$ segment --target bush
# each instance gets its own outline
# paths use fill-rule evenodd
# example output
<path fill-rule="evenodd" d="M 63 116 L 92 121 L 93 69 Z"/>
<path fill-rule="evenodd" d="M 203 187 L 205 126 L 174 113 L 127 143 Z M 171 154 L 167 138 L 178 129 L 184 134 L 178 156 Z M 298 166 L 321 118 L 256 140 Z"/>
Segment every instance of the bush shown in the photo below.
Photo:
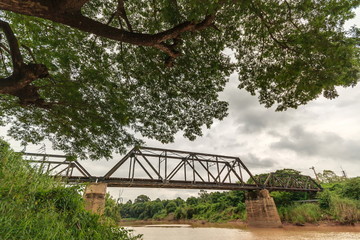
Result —
<path fill-rule="evenodd" d="M 174 219 L 178 220 L 181 219 L 186 219 L 187 214 L 185 209 L 181 207 L 177 207 L 175 211 L 174 212 Z"/>
<path fill-rule="evenodd" d="M 98 215 L 92 214 L 84 210 L 84 204 L 78 187 L 66 187 L 63 183 L 41 173 L 37 170 L 30 167 L 26 162 L 22 160 L 21 155 L 12 151 L 6 142 L 0 140 L 0 239 L 52 239 L 56 240 L 81 239 L 137 239 L 137 237 L 132 237 L 128 231 L 118 227 L 109 219 L 103 219 Z"/>
<path fill-rule="evenodd" d="M 358 200 L 360 200 L 360 177 L 356 177 L 358 178 L 352 178 L 344 182 L 344 183 L 340 191 L 340 195 L 347 198 Z"/>
<path fill-rule="evenodd" d="M 120 210 L 120 206 L 115 199 L 114 199 L 107 193 L 105 197 L 105 203 L 104 216 L 105 216 L 115 221 L 115 222 L 119 222 L 121 219 Z"/>
<path fill-rule="evenodd" d="M 329 190 L 325 190 L 322 192 L 318 193 L 319 204 L 320 208 L 324 209 L 328 209 L 330 208 L 331 200 L 331 192 Z"/>
<path fill-rule="evenodd" d="M 175 202 L 171 202 L 166 205 L 166 210 L 168 214 L 174 212 L 177 208 L 177 206 Z"/>

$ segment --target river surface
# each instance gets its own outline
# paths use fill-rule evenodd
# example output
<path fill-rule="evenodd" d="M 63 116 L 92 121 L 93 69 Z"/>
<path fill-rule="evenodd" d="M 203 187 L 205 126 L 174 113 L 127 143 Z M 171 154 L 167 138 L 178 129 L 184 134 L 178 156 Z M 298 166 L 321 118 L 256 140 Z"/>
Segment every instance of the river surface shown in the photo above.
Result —
<path fill-rule="evenodd" d="M 168 224 L 166 225 L 151 225 L 127 227 L 129 229 L 133 229 L 135 234 L 143 234 L 143 239 L 146 240 L 334 240 L 360 240 L 360 227 L 343 227 L 339 226 L 329 227 L 287 227 L 279 229 L 257 229 L 221 228 L 199 227 L 193 227 L 190 225 L 182 224 L 174 225 Z"/>

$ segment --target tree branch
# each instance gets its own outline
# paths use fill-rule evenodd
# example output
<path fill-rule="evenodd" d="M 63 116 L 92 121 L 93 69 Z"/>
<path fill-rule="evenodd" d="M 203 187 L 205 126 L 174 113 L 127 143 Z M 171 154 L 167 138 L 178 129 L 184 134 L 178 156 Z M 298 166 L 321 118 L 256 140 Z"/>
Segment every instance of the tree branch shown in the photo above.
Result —
<path fill-rule="evenodd" d="M 1 48 L 7 52 L 8 54 L 12 54 L 11 53 L 10 49 L 5 46 L 4 44 L 0 43 L 0 48 Z"/>
<path fill-rule="evenodd" d="M 31 49 L 27 46 L 23 44 L 21 44 L 21 48 L 22 46 L 26 51 L 27 49 L 27 51 L 31 57 L 34 63 L 36 63 L 37 62 L 35 57 Z"/>
<path fill-rule="evenodd" d="M 48 71 L 45 65 L 33 63 L 27 64 L 23 63 L 23 58 L 20 51 L 17 39 L 14 34 L 10 26 L 7 22 L 0 20 L 0 27 L 3 31 L 5 35 L 8 42 L 10 54 L 12 61 L 13 67 L 13 71 L 12 75 L 6 78 L 0 78 L 0 94 L 6 94 L 15 96 L 19 98 L 20 105 L 25 106 L 32 105 L 36 105 L 40 107 L 45 107 L 46 105 L 45 101 L 41 98 L 38 92 L 38 87 L 31 85 L 32 82 L 40 78 L 45 78 L 49 76 Z"/>
<path fill-rule="evenodd" d="M 81 9 L 89 0 L 53 0 L 58 8 L 60 12 L 69 12 L 80 11 Z"/>
<path fill-rule="evenodd" d="M 3 31 L 8 42 L 10 50 L 10 53 L 12 61 L 14 74 L 15 74 L 20 71 L 20 68 L 24 65 L 23 60 L 19 47 L 18 42 L 10 26 L 7 22 L 0 20 L 0 27 Z"/>
<path fill-rule="evenodd" d="M 55 8 L 53 4 L 49 1 L 41 0 L 16 1 L 12 0 L 0 0 L 0 9 L 7 10 L 26 15 L 34 16 L 46 19 L 69 26 L 76 29 L 110 39 L 139 46 L 150 46 L 158 48 L 165 51 L 166 54 L 170 53 L 169 49 L 161 45 L 164 41 L 176 38 L 184 32 L 189 32 L 200 31 L 210 26 L 213 22 L 215 18 L 215 15 L 207 15 L 204 20 L 198 23 L 192 22 L 184 22 L 175 26 L 172 28 L 156 34 L 138 33 L 123 30 L 101 23 L 82 15 L 80 11 L 59 11 L 59 8 Z M 62 8 L 71 9 L 66 6 L 73 6 L 70 4 L 76 0 L 63 0 L 57 4 L 65 4 Z M 74 4 L 78 7 L 82 5 L 88 1 L 85 0 L 80 0 L 78 5 Z"/>
<path fill-rule="evenodd" d="M 261 9 L 256 8 L 256 7 L 253 2 L 252 4 L 253 10 L 256 15 L 260 20 L 267 30 L 271 39 L 281 47 L 284 49 L 286 49 L 292 51 L 296 53 L 297 51 L 288 45 L 287 42 L 280 40 L 275 37 L 274 32 L 271 28 L 271 24 L 268 23 L 268 22 L 263 15 L 264 15 Z"/>
<path fill-rule="evenodd" d="M 133 30 L 128 18 L 126 12 L 124 4 L 124 1 L 122 0 L 118 0 L 117 12 L 118 16 L 119 16 L 124 19 L 129 31 L 132 32 L 133 32 Z"/>

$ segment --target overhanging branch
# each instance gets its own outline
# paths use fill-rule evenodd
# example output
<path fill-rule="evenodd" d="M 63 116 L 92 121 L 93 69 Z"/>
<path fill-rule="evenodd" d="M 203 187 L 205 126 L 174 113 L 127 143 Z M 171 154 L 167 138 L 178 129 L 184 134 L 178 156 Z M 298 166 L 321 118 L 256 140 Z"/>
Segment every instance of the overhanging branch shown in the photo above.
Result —
<path fill-rule="evenodd" d="M 57 8 L 59 9 L 59 11 L 65 12 L 69 12 L 80 11 L 81 9 L 89 0 L 55 0 Z"/>
<path fill-rule="evenodd" d="M 20 71 L 20 67 L 21 68 L 23 64 L 23 60 L 22 56 L 20 52 L 19 45 L 17 39 L 14 34 L 10 26 L 7 22 L 0 20 L 0 27 L 3 31 L 8 42 L 11 57 L 13 66 L 13 70 L 14 74 L 15 74 Z"/>
<path fill-rule="evenodd" d="M 10 26 L 7 22 L 0 20 L 0 27 L 3 31 L 6 37 L 9 47 L 8 51 L 11 57 L 12 61 L 13 69 L 13 73 L 9 76 L 5 78 L 0 78 L 0 94 L 4 94 L 11 95 L 18 97 L 20 104 L 24 106 L 33 105 L 44 108 L 48 108 L 48 104 L 41 98 L 38 92 L 38 88 L 30 83 L 40 78 L 45 78 L 49 76 L 46 65 L 33 63 L 25 64 L 22 57 L 17 39 L 12 30 Z"/>
<path fill-rule="evenodd" d="M 82 0 L 78 1 L 74 0 L 68 0 L 56 1 L 55 6 L 53 1 L 33 0 L 23 1 L 1 0 L 0 5 L 0 9 L 7 10 L 26 15 L 39 17 L 69 26 L 76 29 L 110 39 L 139 46 L 149 46 L 157 48 L 163 51 L 171 57 L 175 57 L 177 51 L 171 51 L 170 47 L 166 47 L 165 41 L 177 38 L 182 34 L 186 32 L 191 32 L 200 31 L 212 25 L 216 15 L 209 15 L 205 17 L 203 21 L 197 23 L 188 21 L 177 25 L 167 30 L 155 34 L 139 33 L 132 32 L 132 27 L 127 19 L 125 9 L 122 0 L 118 1 L 120 2 L 121 17 L 126 21 L 129 31 L 113 27 L 94 20 L 82 15 L 80 9 L 88 0 Z"/>

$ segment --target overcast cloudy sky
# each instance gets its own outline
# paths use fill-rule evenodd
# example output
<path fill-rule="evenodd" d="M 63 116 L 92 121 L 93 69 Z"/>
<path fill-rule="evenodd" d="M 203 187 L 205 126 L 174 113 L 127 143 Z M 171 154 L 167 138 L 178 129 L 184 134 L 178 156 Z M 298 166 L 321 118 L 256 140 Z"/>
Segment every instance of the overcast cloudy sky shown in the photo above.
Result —
<path fill-rule="evenodd" d="M 220 98 L 229 102 L 229 116 L 224 120 L 215 122 L 211 129 L 204 129 L 204 136 L 192 142 L 183 138 L 181 134 L 177 135 L 174 143 L 165 145 L 152 140 L 146 140 L 147 146 L 238 156 L 250 169 L 253 174 L 273 171 L 277 169 L 292 168 L 314 177 L 313 172 L 309 168 L 313 166 L 318 172 L 329 169 L 340 175 L 342 167 L 349 177 L 360 176 L 360 84 L 353 88 L 339 88 L 339 97 L 333 100 L 327 100 L 322 97 L 296 110 L 288 110 L 284 112 L 276 112 L 272 109 L 266 109 L 258 103 L 257 98 L 244 91 L 237 88 L 237 77 L 234 73 L 225 89 Z M 198 190 L 155 189 L 113 188 L 109 190 L 116 198 L 120 194 L 124 201 L 135 198 L 138 194 L 145 194 L 153 198 L 169 199 L 179 197 L 186 198 L 197 194 Z M 89 162 L 82 163 L 94 175 L 104 175 L 122 156 L 115 156 L 113 161 Z M 5 129 L 0 129 L 0 135 L 10 142 L 15 150 L 22 150 L 19 144 L 6 137 Z M 346 25 L 360 25 L 360 11 L 357 11 L 357 18 Z M 37 152 L 40 146 L 31 146 L 26 150 Z M 52 151 L 48 149 L 48 154 Z"/>

